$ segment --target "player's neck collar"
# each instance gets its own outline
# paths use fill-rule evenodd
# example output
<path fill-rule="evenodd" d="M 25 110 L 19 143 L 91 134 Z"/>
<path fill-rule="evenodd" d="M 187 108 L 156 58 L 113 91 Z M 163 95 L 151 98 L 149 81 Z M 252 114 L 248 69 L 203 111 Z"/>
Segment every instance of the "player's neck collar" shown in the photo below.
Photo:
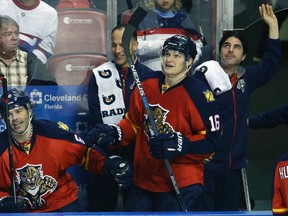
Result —
<path fill-rule="evenodd" d="M 36 8 L 40 4 L 40 0 L 33 0 L 29 1 L 21 0 L 12 0 L 16 6 L 24 10 L 32 10 Z"/>

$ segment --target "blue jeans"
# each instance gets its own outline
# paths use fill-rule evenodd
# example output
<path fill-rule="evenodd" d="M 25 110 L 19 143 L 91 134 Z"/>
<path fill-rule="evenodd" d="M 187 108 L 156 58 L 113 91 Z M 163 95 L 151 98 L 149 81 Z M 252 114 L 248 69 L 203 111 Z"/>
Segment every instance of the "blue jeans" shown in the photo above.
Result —
<path fill-rule="evenodd" d="M 157 211 L 182 211 L 174 191 L 168 192 L 159 193 L 147 191 L 140 188 L 134 185 L 132 185 L 129 191 L 126 199 L 124 205 L 124 211 L 135 211 L 139 212 L 144 211 L 148 212 Z M 188 211 L 194 211 L 194 204 L 196 200 L 202 192 L 202 185 L 198 184 L 194 184 L 180 189 L 181 194 L 184 202 Z"/>

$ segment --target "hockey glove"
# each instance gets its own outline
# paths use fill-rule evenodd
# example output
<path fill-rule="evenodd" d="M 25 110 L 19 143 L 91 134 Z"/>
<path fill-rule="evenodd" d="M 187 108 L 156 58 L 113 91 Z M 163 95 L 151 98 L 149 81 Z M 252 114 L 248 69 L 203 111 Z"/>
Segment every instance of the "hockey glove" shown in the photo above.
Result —
<path fill-rule="evenodd" d="M 118 156 L 113 155 L 106 159 L 105 164 L 105 169 L 106 173 L 111 174 L 115 179 L 115 180 L 120 188 L 125 188 L 129 186 L 132 182 L 133 176 L 133 169 L 132 165 L 129 161 L 122 158 Z"/>
<path fill-rule="evenodd" d="M 119 143 L 121 141 L 122 137 L 122 132 L 120 127 L 116 125 L 98 124 L 87 134 L 86 139 L 85 138 L 86 144 L 90 147 L 94 146 L 98 146 L 104 148 L 105 148 L 109 145 L 115 145 Z"/>
<path fill-rule="evenodd" d="M 27 211 L 27 207 L 25 199 L 22 197 L 17 197 L 16 201 L 16 205 L 14 202 L 14 198 L 11 196 L 6 196 L 8 197 L 1 198 L 0 201 L 0 211 L 1 213 L 5 212 L 9 213 L 16 212 L 25 212 Z"/>
<path fill-rule="evenodd" d="M 169 159 L 174 158 L 178 156 L 182 156 L 188 153 L 189 147 L 189 140 L 179 132 L 174 133 L 160 134 L 157 136 L 151 138 L 148 142 L 152 156 L 159 159 Z"/>

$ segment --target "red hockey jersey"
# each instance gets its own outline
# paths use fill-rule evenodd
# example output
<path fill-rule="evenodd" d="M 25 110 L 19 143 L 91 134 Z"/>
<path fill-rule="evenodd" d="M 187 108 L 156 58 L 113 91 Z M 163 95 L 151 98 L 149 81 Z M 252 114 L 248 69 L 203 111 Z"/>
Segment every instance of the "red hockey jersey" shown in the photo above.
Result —
<path fill-rule="evenodd" d="M 173 170 L 177 183 L 180 188 L 193 184 L 203 184 L 203 159 L 207 158 L 215 149 L 220 137 L 220 122 L 218 110 L 212 93 L 205 84 L 190 77 L 185 78 L 182 82 L 168 89 L 165 93 L 161 94 L 161 86 L 165 76 L 161 74 L 159 78 L 145 80 L 142 84 L 144 90 L 154 119 L 159 133 L 180 132 L 190 140 L 190 144 L 194 146 L 194 152 L 189 153 L 184 156 L 170 159 L 171 166 Z M 165 192 L 174 190 L 163 160 L 152 157 L 149 148 L 147 141 L 147 134 L 149 133 L 150 125 L 145 123 L 147 118 L 146 111 L 139 93 L 138 88 L 132 92 L 131 99 L 130 108 L 124 119 L 119 124 L 123 133 L 123 137 L 121 145 L 127 145 L 134 139 L 137 132 L 134 159 L 134 183 L 139 187 L 152 192 Z"/>
<path fill-rule="evenodd" d="M 17 195 L 25 197 L 28 205 L 31 212 L 48 212 L 56 210 L 72 202 L 77 199 L 78 188 L 71 175 L 67 173 L 67 169 L 74 165 L 79 165 L 88 170 L 98 173 L 102 173 L 105 157 L 101 152 L 86 147 L 84 141 L 78 136 L 65 130 L 65 125 L 62 123 L 56 123 L 44 120 L 32 121 L 33 127 L 33 134 L 31 144 L 31 149 L 29 155 L 14 144 L 12 146 L 15 170 L 15 175 Z M 0 174 L 1 178 L 0 185 L 0 198 L 10 195 L 11 182 L 10 178 L 8 146 L 8 140 L 7 133 L 5 130 L 0 136 L 1 143 L 0 148 Z"/>
<path fill-rule="evenodd" d="M 277 162 L 274 172 L 274 179 L 273 192 L 272 209 L 273 215 L 288 215 L 288 154 L 282 156 Z"/>

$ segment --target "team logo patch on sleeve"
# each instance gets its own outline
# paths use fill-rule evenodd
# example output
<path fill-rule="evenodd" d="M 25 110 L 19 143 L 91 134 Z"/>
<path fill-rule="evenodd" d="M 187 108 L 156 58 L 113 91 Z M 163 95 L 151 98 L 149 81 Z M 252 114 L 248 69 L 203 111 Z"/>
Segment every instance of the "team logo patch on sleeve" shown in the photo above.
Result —
<path fill-rule="evenodd" d="M 215 101 L 214 95 L 213 95 L 212 91 L 208 90 L 207 90 L 204 92 L 203 93 L 208 103 L 211 102 Z"/>
<path fill-rule="evenodd" d="M 70 129 L 69 128 L 66 124 L 60 121 L 57 122 L 59 128 L 60 128 L 64 130 L 69 132 Z"/>

